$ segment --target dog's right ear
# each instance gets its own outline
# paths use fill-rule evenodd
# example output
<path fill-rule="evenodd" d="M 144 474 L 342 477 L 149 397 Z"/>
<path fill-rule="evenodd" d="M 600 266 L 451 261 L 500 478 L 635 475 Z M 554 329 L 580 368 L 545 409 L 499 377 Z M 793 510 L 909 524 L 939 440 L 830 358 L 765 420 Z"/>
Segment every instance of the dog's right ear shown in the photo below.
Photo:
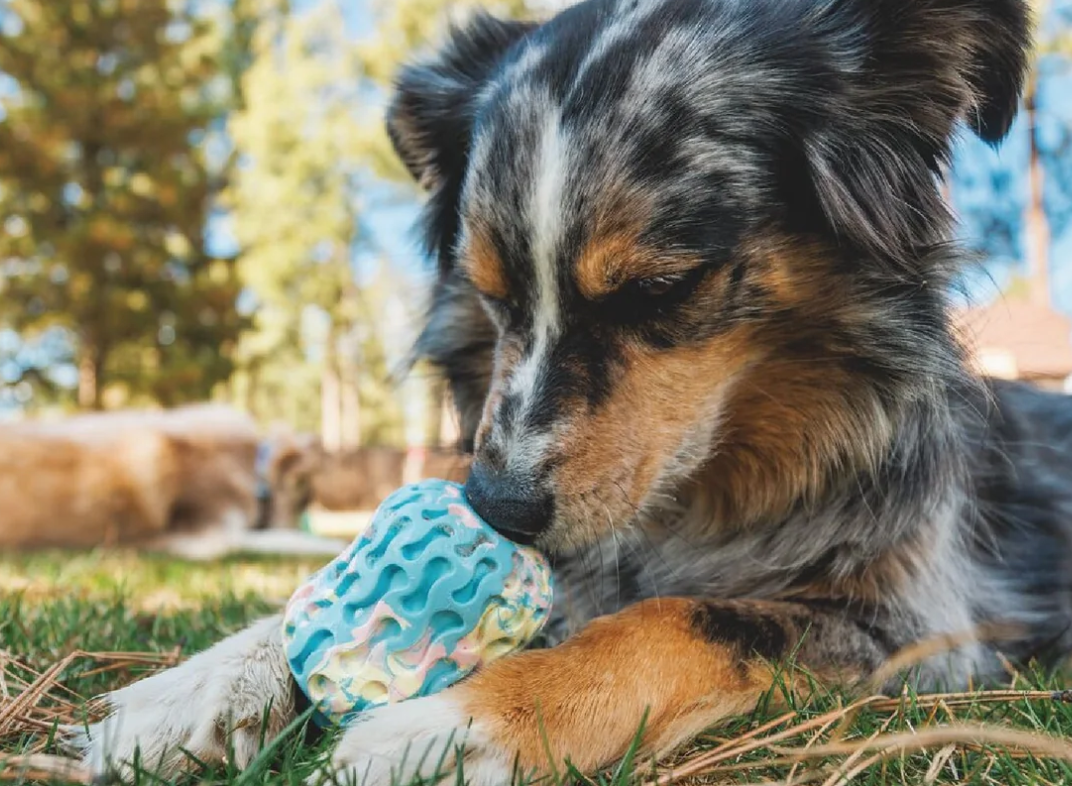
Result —
<path fill-rule="evenodd" d="M 481 88 L 493 73 L 508 49 L 535 27 L 534 23 L 502 20 L 482 12 L 474 16 L 465 25 L 451 27 L 446 45 L 433 57 L 404 68 L 397 79 L 395 95 L 387 111 L 387 130 L 396 152 L 418 183 L 430 192 L 431 200 L 425 212 L 425 240 L 430 252 L 438 256 L 442 270 L 447 267 L 457 231 L 457 204 L 467 163 L 476 101 Z"/>

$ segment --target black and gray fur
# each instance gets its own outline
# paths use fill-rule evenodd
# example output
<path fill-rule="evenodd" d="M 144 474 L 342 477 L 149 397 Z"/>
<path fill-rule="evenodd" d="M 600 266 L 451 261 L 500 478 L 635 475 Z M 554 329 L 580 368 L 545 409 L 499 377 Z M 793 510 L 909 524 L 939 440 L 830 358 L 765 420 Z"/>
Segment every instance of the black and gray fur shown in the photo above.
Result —
<path fill-rule="evenodd" d="M 925 672 L 927 680 L 957 683 L 1000 675 L 998 650 L 1013 659 L 1064 654 L 1072 644 L 1072 404 L 1065 397 L 972 378 L 950 323 L 948 289 L 964 260 L 951 241 L 951 221 L 938 189 L 952 139 L 962 124 L 995 145 L 1007 132 L 1016 112 L 1029 42 L 1029 19 L 1023 0 L 586 0 L 543 24 L 509 22 L 482 15 L 452 32 L 443 52 L 402 72 L 389 120 L 393 142 L 414 175 L 430 190 L 422 227 L 440 273 L 420 351 L 444 370 L 460 410 L 465 446 L 476 449 L 477 492 L 492 524 L 554 551 L 567 599 L 554 638 L 594 617 L 651 596 L 787 599 L 844 616 L 867 633 L 872 666 L 898 648 L 933 634 L 961 632 L 988 621 L 1018 622 L 1023 633 L 1013 641 L 969 643 Z M 595 537 L 574 536 L 590 512 L 558 494 L 556 428 L 582 410 L 595 413 L 613 393 L 627 345 L 655 353 L 696 346 L 746 324 L 787 370 L 817 361 L 852 377 L 844 418 L 816 426 L 837 431 L 815 486 L 792 505 L 726 521 L 708 504 L 713 463 L 727 444 L 719 431 L 679 452 L 640 506 L 613 508 L 614 526 Z M 584 298 L 571 279 L 572 264 L 602 220 L 640 204 L 644 246 L 699 261 L 686 275 L 632 283 L 598 303 Z M 769 236 L 820 248 L 836 305 L 821 315 L 780 301 L 743 247 Z M 480 297 L 460 263 L 475 223 L 491 238 L 510 288 L 508 298 Z M 508 342 L 529 366 L 524 391 L 505 378 L 498 402 L 484 411 L 498 351 Z M 716 275 L 726 279 L 718 301 L 695 294 Z M 513 519 L 535 497 L 533 520 L 520 528 Z"/>

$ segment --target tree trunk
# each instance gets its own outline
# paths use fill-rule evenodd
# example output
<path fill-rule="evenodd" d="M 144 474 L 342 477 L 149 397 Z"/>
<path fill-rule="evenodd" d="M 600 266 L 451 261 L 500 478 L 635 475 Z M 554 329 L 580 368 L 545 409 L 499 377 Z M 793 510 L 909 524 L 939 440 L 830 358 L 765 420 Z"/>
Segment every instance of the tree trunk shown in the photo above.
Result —
<path fill-rule="evenodd" d="M 334 326 L 329 331 L 325 352 L 321 386 L 321 438 L 324 445 L 329 451 L 338 451 L 342 445 L 341 387 L 338 369 L 336 346 L 336 336 Z"/>
<path fill-rule="evenodd" d="M 360 401 L 356 371 L 351 364 L 346 364 L 346 372 L 340 381 L 341 393 L 341 417 L 342 447 L 347 448 L 356 448 L 361 444 Z"/>
<path fill-rule="evenodd" d="M 78 382 L 77 401 L 79 409 L 98 411 L 104 408 L 101 396 L 102 372 L 104 363 L 105 352 L 99 347 L 84 344 L 81 351 L 78 364 Z"/>
<path fill-rule="evenodd" d="M 1028 122 L 1029 144 L 1029 165 L 1028 176 L 1029 194 L 1024 217 L 1027 274 L 1031 301 L 1038 306 L 1049 308 L 1051 304 L 1049 277 L 1050 228 L 1045 211 L 1044 192 L 1044 172 L 1038 145 L 1037 85 L 1035 74 L 1030 77 L 1025 96 L 1025 112 Z"/>

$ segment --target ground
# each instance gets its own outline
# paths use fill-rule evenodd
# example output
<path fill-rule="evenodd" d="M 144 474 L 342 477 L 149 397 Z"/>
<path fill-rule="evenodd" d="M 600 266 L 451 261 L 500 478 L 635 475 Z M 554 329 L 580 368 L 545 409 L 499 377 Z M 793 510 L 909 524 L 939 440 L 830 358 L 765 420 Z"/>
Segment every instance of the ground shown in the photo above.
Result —
<path fill-rule="evenodd" d="M 51 725 L 77 719 L 86 698 L 128 682 L 201 649 L 282 604 L 300 580 L 319 565 L 315 562 L 237 559 L 207 566 L 125 554 L 47 554 L 0 560 L 0 783 L 72 782 L 46 776 L 60 752 L 51 743 Z M 1011 675 L 1008 690 L 940 696 L 904 696 L 866 700 L 817 688 L 810 697 L 788 696 L 788 707 L 776 694 L 759 712 L 720 727 L 669 762 L 655 765 L 637 756 L 616 771 L 601 774 L 592 782 L 617 786 L 632 783 L 667 786 L 671 773 L 688 781 L 724 784 L 1002 784 L 1072 784 L 1072 695 L 1056 694 L 1072 683 L 1061 676 Z M 221 766 L 174 783 L 145 772 L 137 779 L 140 784 L 299 784 L 323 762 L 328 741 L 309 748 L 294 733 L 266 751 L 245 774 Z"/>

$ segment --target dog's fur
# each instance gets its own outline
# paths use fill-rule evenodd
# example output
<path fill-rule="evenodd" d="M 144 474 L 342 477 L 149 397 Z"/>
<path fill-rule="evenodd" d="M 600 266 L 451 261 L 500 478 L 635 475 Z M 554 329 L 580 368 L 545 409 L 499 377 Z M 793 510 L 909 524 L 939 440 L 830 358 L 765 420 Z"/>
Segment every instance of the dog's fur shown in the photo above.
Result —
<path fill-rule="evenodd" d="M 0 426 L 0 551 L 53 547 L 84 548 L 119 546 L 163 551 L 188 558 L 211 559 L 236 551 L 333 554 L 345 544 L 300 533 L 294 529 L 300 510 L 283 504 L 261 506 L 256 455 L 262 439 L 252 418 L 227 406 L 196 405 L 161 411 L 121 411 L 80 415 L 52 421 L 31 421 Z M 289 460 L 305 448 L 294 439 L 282 436 L 271 439 L 276 448 L 274 464 Z M 271 478 L 279 474 L 268 469 L 263 473 Z"/>
<path fill-rule="evenodd" d="M 552 553 L 558 573 L 558 614 L 546 648 L 502 659 L 449 691 L 371 712 L 340 739 L 331 768 L 378 786 L 391 775 L 429 774 L 448 738 L 465 743 L 466 775 L 474 786 L 506 784 L 514 761 L 525 771 L 547 772 L 568 758 L 583 771 L 608 764 L 627 749 L 646 710 L 645 749 L 661 753 L 721 718 L 751 708 L 772 682 L 768 664 L 791 653 L 820 677 L 849 680 L 870 674 L 900 648 L 936 635 L 968 633 L 990 623 L 1015 623 L 1016 636 L 995 642 L 977 634 L 923 663 L 913 678 L 926 687 L 1001 678 L 1002 659 L 1053 658 L 1072 647 L 1072 500 L 1072 403 L 1063 397 L 972 377 L 950 324 L 948 292 L 962 262 L 938 185 L 959 122 L 994 144 L 1006 134 L 1016 111 L 1029 42 L 1029 18 L 1023 0 L 587 0 L 541 25 L 480 17 L 452 34 L 441 53 L 403 72 L 388 120 L 392 138 L 404 162 L 430 193 L 423 224 L 440 272 L 422 352 L 444 369 L 476 460 L 467 486 L 470 500 L 497 528 Z M 273 626 L 265 622 L 164 676 L 147 679 L 110 696 L 117 715 L 88 733 L 94 762 L 129 759 L 137 742 L 173 766 L 183 745 L 202 758 L 221 755 L 223 734 L 206 743 L 193 732 L 234 711 L 253 719 L 254 692 L 275 700 L 269 727 L 279 729 L 293 709 Z M 220 690 L 196 705 L 185 697 L 211 673 Z"/>
<path fill-rule="evenodd" d="M 385 497 L 405 483 L 425 478 L 439 478 L 463 484 L 468 473 L 469 457 L 456 451 L 433 449 L 416 451 L 384 446 L 369 446 L 337 451 L 328 451 L 318 444 L 304 451 L 289 450 L 275 461 L 277 497 L 290 509 L 304 508 L 304 499 L 311 508 L 335 512 L 374 510 Z"/>

